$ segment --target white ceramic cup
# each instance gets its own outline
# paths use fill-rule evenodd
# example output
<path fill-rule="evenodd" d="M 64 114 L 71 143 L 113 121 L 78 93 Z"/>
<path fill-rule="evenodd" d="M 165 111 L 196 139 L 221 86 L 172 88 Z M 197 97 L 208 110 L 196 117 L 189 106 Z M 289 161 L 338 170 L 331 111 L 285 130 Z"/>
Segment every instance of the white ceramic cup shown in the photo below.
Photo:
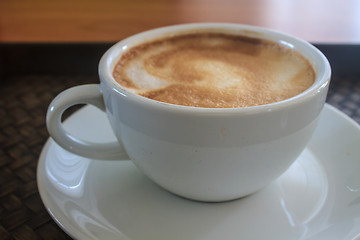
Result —
<path fill-rule="evenodd" d="M 235 24 L 210 23 L 169 26 L 149 31 L 135 35 L 117 43 L 104 54 L 99 65 L 100 84 L 78 86 L 67 90 L 58 95 L 50 105 L 47 115 L 47 124 L 50 135 L 58 144 L 69 151 L 89 158 L 131 160 L 145 175 L 164 188 L 186 198 L 203 201 L 222 201 L 235 199 L 256 192 L 281 175 L 296 159 L 304 149 L 314 130 L 326 98 L 331 72 L 329 63 L 322 53 L 310 44 L 289 35 L 257 27 Z M 202 108 L 174 105 L 156 101 L 131 93 L 119 85 L 112 76 L 113 68 L 122 54 L 132 47 L 159 37 L 191 31 L 195 29 L 244 35 L 257 38 L 269 39 L 294 49 L 303 55 L 311 64 L 316 74 L 316 82 L 304 92 L 287 100 L 260 106 L 240 108 Z M 99 144 L 84 141 L 74 137 L 63 129 L 61 122 L 61 115 L 70 106 L 83 103 L 94 105 L 107 113 L 110 123 L 119 142 Z"/>

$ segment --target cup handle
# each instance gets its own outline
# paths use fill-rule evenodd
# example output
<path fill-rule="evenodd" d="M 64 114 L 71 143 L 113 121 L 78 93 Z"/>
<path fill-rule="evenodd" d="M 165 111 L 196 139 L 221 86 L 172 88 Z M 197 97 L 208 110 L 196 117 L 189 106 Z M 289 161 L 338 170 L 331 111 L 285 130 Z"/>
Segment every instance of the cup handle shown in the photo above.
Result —
<path fill-rule="evenodd" d="M 105 106 L 102 94 L 100 91 L 99 84 L 90 84 L 86 85 L 83 85 L 70 88 L 60 93 L 51 103 L 48 109 L 46 119 L 47 128 L 50 135 L 60 146 L 69 151 L 78 155 L 89 158 L 108 160 L 130 160 L 122 145 L 118 142 L 102 143 L 97 143 L 85 141 L 75 137 L 66 131 L 63 127 L 61 120 L 62 115 L 66 109 L 78 104 L 90 104 L 98 108 L 103 111 L 105 111 Z"/>

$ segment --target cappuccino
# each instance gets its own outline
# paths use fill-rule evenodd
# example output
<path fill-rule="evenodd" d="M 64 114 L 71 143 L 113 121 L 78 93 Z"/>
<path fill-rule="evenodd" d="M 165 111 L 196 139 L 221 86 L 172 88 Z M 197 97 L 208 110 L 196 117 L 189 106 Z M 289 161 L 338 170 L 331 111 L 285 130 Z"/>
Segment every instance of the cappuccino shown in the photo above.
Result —
<path fill-rule="evenodd" d="M 324 105 L 330 81 L 331 71 L 329 63 L 324 55 L 310 44 L 294 37 L 267 29 L 237 24 L 219 23 L 196 23 L 159 28 L 134 35 L 115 44 L 101 58 L 98 69 L 100 84 L 87 84 L 68 89 L 58 95 L 49 106 L 46 118 L 47 126 L 51 137 L 63 148 L 82 157 L 103 160 L 130 160 L 149 178 L 163 188 L 175 194 L 190 199 L 209 202 L 227 201 L 246 196 L 260 190 L 285 172 L 305 148 L 315 129 Z M 62 115 L 70 106 L 86 103 L 105 111 L 117 141 L 104 143 L 84 141 L 62 127 Z M 124 172 L 118 171 L 119 177 Z"/>
<path fill-rule="evenodd" d="M 315 82 L 315 73 L 310 64 L 304 57 L 289 47 L 271 41 L 242 36 L 228 34 L 199 32 L 161 38 L 131 48 L 121 56 L 114 69 L 113 76 L 120 85 L 132 92 L 151 99 L 172 104 L 208 108 L 235 108 L 262 105 L 284 100 L 299 94 L 309 88 Z"/>

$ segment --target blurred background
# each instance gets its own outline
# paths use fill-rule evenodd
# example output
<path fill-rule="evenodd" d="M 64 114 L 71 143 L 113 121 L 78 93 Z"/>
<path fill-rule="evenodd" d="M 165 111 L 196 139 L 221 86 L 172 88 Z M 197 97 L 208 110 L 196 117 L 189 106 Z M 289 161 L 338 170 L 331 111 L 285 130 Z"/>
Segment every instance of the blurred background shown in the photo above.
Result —
<path fill-rule="evenodd" d="M 141 31 L 162 26 L 182 23 L 197 22 L 230 22 L 247 24 L 266 27 L 285 32 L 315 43 L 360 43 L 360 0 L 354 0 L 151 0 L 31 0 L 0 0 L 0 42 L 114 42 Z"/>

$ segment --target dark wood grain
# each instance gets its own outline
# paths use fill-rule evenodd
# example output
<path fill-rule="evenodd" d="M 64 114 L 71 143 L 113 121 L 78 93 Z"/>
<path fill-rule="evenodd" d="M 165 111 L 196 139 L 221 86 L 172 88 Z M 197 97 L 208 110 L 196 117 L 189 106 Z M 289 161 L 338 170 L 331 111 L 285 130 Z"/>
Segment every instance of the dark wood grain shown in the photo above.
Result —
<path fill-rule="evenodd" d="M 0 42 L 113 42 L 142 31 L 167 25 L 194 22 L 230 22 L 248 24 L 266 27 L 292 34 L 311 42 L 332 43 L 360 43 L 360 0 L 348 0 L 344 1 L 336 0 L 293 0 L 289 1 L 277 0 L 140 0 L 51 0 L 35 0 L 31 1 L 25 0 L 1 0 L 0 5 Z"/>

